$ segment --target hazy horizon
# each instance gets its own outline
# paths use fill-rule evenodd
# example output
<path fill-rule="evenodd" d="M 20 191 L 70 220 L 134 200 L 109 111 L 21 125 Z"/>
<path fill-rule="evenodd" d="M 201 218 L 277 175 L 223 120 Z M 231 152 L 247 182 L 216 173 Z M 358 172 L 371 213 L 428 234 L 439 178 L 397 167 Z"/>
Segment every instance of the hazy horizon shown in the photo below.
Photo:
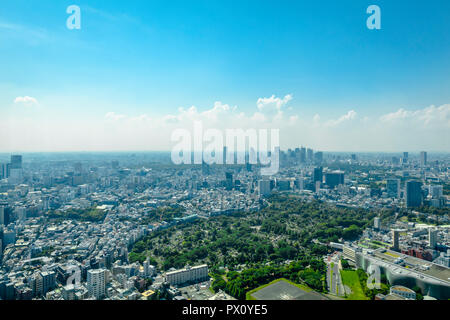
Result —
<path fill-rule="evenodd" d="M 367 4 L 353 1 L 320 1 L 313 3 L 249 1 L 232 3 L 175 1 L 168 7 L 164 1 L 121 3 L 95 0 L 78 4 L 81 12 L 80 29 L 66 28 L 68 1 L 42 1 L 30 3 L 20 0 L 13 2 L 3 1 L 0 7 L 0 151 L 91 151 L 172 150 L 171 133 L 178 128 L 192 130 L 193 121 L 202 121 L 205 127 L 221 130 L 236 128 L 280 129 L 280 144 L 283 149 L 294 148 L 302 144 L 318 150 L 339 150 L 362 151 L 439 150 L 450 152 L 450 37 L 449 2 L 432 2 L 424 6 L 419 2 L 381 2 L 381 30 L 367 29 Z"/>

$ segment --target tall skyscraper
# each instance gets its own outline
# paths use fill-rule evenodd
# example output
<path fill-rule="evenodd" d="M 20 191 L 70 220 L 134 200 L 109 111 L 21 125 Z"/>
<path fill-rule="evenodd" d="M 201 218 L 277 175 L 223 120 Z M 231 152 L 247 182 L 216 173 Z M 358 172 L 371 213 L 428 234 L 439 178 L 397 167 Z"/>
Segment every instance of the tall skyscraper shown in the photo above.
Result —
<path fill-rule="evenodd" d="M 226 160 L 228 156 L 227 157 L 228 150 L 226 146 L 224 146 L 223 149 L 223 155 L 222 153 L 223 159 L 223 163 L 224 165 L 227 164 Z"/>
<path fill-rule="evenodd" d="M 416 207 L 420 207 L 422 203 L 422 193 L 421 189 L 422 183 L 418 181 L 410 180 L 406 182 L 405 189 L 405 197 L 406 207 L 409 208 Z"/>
<path fill-rule="evenodd" d="M 22 156 L 20 155 L 11 155 L 11 165 L 10 169 L 22 169 Z"/>
<path fill-rule="evenodd" d="M 305 163 L 306 161 L 306 148 L 302 147 L 301 146 L 300 153 L 300 161 L 301 163 Z"/>
<path fill-rule="evenodd" d="M 399 246 L 400 230 L 395 229 L 393 230 L 392 231 L 393 241 L 393 245 L 392 250 L 397 251 L 399 251 Z"/>
<path fill-rule="evenodd" d="M 320 185 L 323 181 L 323 168 L 321 167 L 315 167 L 313 171 L 313 184 L 316 192 L 317 190 L 317 183 L 319 183 L 319 187 L 320 189 Z"/>
<path fill-rule="evenodd" d="M 5 208 L 4 206 L 0 206 L 0 226 L 4 225 L 5 223 Z"/>
<path fill-rule="evenodd" d="M 427 152 L 423 151 L 420 154 L 420 162 L 421 166 L 426 166 L 427 164 Z"/>
<path fill-rule="evenodd" d="M 323 152 L 316 152 L 314 155 L 314 160 L 316 164 L 321 164 L 323 160 Z"/>
<path fill-rule="evenodd" d="M 314 154 L 313 149 L 308 148 L 306 152 L 307 152 L 307 161 L 311 163 L 313 162 L 313 158 Z"/>
<path fill-rule="evenodd" d="M 226 182 L 226 186 L 227 190 L 231 190 L 233 187 L 233 173 L 231 172 L 226 172 L 225 174 Z"/>
<path fill-rule="evenodd" d="M 401 158 L 402 164 L 404 164 L 408 163 L 408 152 L 403 152 L 403 157 Z"/>

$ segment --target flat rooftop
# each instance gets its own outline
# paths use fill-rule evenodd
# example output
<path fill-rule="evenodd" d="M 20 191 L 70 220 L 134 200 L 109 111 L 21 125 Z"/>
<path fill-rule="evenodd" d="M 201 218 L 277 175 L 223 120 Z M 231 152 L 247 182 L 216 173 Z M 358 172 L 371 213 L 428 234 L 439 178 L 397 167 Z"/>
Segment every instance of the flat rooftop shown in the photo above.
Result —
<path fill-rule="evenodd" d="M 399 258 L 403 260 L 403 264 L 396 264 L 400 268 L 404 269 L 406 271 L 413 271 L 447 282 L 448 285 L 450 285 L 450 269 L 422 259 L 417 258 L 397 252 L 389 250 L 385 250 L 383 253 L 383 249 L 379 249 L 373 252 L 373 256 L 383 261 L 388 263 L 395 264 L 395 262 Z"/>

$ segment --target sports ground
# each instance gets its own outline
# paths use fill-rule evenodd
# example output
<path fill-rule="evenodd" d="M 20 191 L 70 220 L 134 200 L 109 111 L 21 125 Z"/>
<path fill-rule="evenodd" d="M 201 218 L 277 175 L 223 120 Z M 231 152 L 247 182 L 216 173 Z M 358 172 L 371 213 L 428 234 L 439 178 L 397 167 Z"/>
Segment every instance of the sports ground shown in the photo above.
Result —
<path fill-rule="evenodd" d="M 326 297 L 320 294 L 305 286 L 293 283 L 285 279 L 279 279 L 272 282 L 267 285 L 262 286 L 251 291 L 247 295 L 247 299 L 258 300 L 328 300 Z"/>

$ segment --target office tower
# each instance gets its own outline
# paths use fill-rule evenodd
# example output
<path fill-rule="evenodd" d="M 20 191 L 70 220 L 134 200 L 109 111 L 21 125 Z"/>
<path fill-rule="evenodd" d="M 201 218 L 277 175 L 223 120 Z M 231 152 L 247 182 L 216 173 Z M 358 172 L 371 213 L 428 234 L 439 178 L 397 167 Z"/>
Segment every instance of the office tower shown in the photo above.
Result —
<path fill-rule="evenodd" d="M 304 190 L 305 188 L 306 182 L 304 177 L 300 176 L 295 179 L 294 184 L 296 188 L 296 189 L 300 190 Z"/>
<path fill-rule="evenodd" d="M 74 164 L 74 170 L 75 174 L 81 174 L 82 172 L 82 164 L 79 162 L 78 162 Z"/>
<path fill-rule="evenodd" d="M 6 178 L 6 164 L 2 163 L 0 163 L 0 180 Z"/>
<path fill-rule="evenodd" d="M 422 194 L 421 187 L 422 183 L 418 181 L 410 180 L 406 182 L 405 189 L 406 195 L 405 193 L 406 205 L 407 208 L 416 207 L 420 207 L 422 203 Z"/>
<path fill-rule="evenodd" d="M 427 152 L 423 151 L 420 154 L 420 162 L 421 166 L 426 166 L 427 164 Z"/>
<path fill-rule="evenodd" d="M 5 165 L 4 163 L 3 174 L 3 179 L 8 178 L 9 178 L 11 164 L 10 163 L 6 163 Z"/>
<path fill-rule="evenodd" d="M 356 154 L 351 154 L 351 160 L 356 161 L 357 159 Z"/>
<path fill-rule="evenodd" d="M 398 179 L 387 179 L 386 184 L 386 191 L 389 196 L 395 198 L 399 198 L 400 194 L 400 180 Z"/>
<path fill-rule="evenodd" d="M 394 229 L 396 230 L 392 230 L 393 238 L 393 245 L 392 250 L 397 251 L 399 251 L 399 242 L 400 234 L 400 230 Z"/>
<path fill-rule="evenodd" d="M 271 193 L 271 181 L 269 180 L 259 180 L 258 183 L 258 188 L 259 196 L 269 196 Z"/>
<path fill-rule="evenodd" d="M 22 156 L 20 155 L 11 155 L 11 169 L 22 169 Z"/>
<path fill-rule="evenodd" d="M 313 171 L 313 184 L 316 192 L 320 187 L 320 186 L 323 181 L 323 168 L 321 167 L 315 167 Z M 317 188 L 317 184 L 319 187 L 319 188 Z"/>
<path fill-rule="evenodd" d="M 378 230 L 379 228 L 380 230 L 381 222 L 380 224 L 380 219 L 379 217 L 375 217 L 374 220 L 374 228 Z"/>
<path fill-rule="evenodd" d="M 43 271 L 45 272 L 40 272 L 39 277 L 38 276 L 39 280 L 41 294 L 45 296 L 47 292 L 48 292 L 54 289 L 56 285 L 56 273 L 53 271 Z"/>
<path fill-rule="evenodd" d="M 316 164 L 321 164 L 323 161 L 323 152 L 316 152 L 314 155 L 314 160 Z"/>
<path fill-rule="evenodd" d="M 438 199 L 442 197 L 443 195 L 443 186 L 441 185 L 430 185 L 429 188 L 429 196 L 430 194 L 433 199 Z"/>
<path fill-rule="evenodd" d="M 311 163 L 312 161 L 313 163 L 313 159 L 314 155 L 313 149 L 308 148 L 307 151 L 307 161 Z"/>
<path fill-rule="evenodd" d="M 295 148 L 295 156 L 298 161 L 300 161 L 300 155 L 301 151 L 300 148 Z"/>
<path fill-rule="evenodd" d="M 3 231 L 3 243 L 4 247 L 5 247 L 10 244 L 15 244 L 16 240 L 16 233 L 14 229 L 7 229 Z"/>
<path fill-rule="evenodd" d="M 227 157 L 228 150 L 226 146 L 224 146 L 223 149 L 223 155 L 222 153 L 223 159 L 223 164 L 227 164 L 226 160 L 228 156 Z"/>
<path fill-rule="evenodd" d="M 87 271 L 87 284 L 88 288 L 89 296 L 94 297 L 98 300 L 103 298 L 106 294 L 106 270 L 104 269 L 92 269 Z"/>
<path fill-rule="evenodd" d="M 4 206 L 0 206 L 0 226 L 4 225 L 5 223 L 5 208 Z"/>
<path fill-rule="evenodd" d="M 301 163 L 305 163 L 306 161 L 306 148 L 302 147 L 301 146 L 300 153 L 300 161 Z"/>
<path fill-rule="evenodd" d="M 428 229 L 429 237 L 429 247 L 433 249 L 436 247 L 438 240 L 438 230 L 430 228 Z"/>
<path fill-rule="evenodd" d="M 323 182 L 323 167 L 317 167 L 313 169 L 313 181 L 314 183 L 318 181 L 321 182 Z"/>
<path fill-rule="evenodd" d="M 278 179 L 277 177 L 276 181 L 277 189 L 280 191 L 285 191 L 290 189 L 290 180 L 284 179 Z"/>
<path fill-rule="evenodd" d="M 227 172 L 225 173 L 226 183 L 226 188 L 227 190 L 231 190 L 233 187 L 233 173 L 231 172 Z"/>
<path fill-rule="evenodd" d="M 2 218 L 3 225 L 8 226 L 9 223 L 13 222 L 13 211 L 11 207 L 9 207 L 7 202 L 0 202 L 0 208 L 2 208 L 0 212 L 1 213 L 3 213 L 0 218 L 0 219 Z M 2 225 L 2 224 L 0 220 L 0 225 Z"/>
<path fill-rule="evenodd" d="M 408 152 L 403 152 L 402 163 L 403 164 L 409 163 L 408 162 Z"/>
<path fill-rule="evenodd" d="M 336 187 L 341 184 L 344 184 L 344 172 L 340 171 L 335 171 L 333 172 L 329 172 L 325 173 L 325 183 L 330 189 L 334 189 Z"/>
<path fill-rule="evenodd" d="M 287 153 L 290 158 L 295 157 L 295 154 L 293 150 L 289 148 L 287 151 Z"/>

